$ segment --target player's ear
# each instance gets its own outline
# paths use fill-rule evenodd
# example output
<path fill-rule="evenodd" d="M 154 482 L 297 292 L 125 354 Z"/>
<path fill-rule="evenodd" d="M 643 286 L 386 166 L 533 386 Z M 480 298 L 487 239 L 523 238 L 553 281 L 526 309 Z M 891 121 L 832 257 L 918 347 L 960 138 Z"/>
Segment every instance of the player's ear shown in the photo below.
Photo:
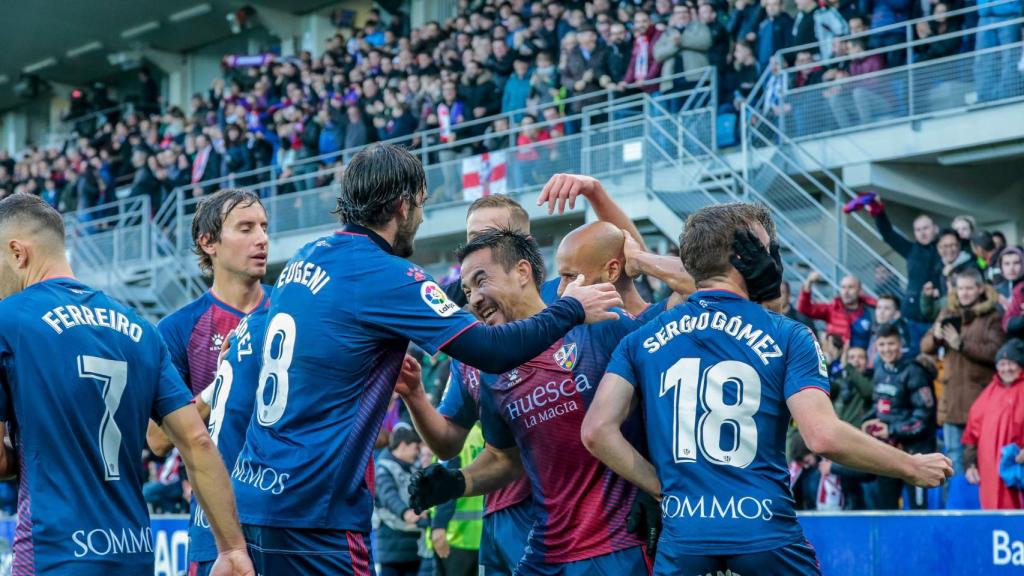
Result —
<path fill-rule="evenodd" d="M 215 242 L 211 242 L 211 236 L 208 234 L 203 234 L 198 238 L 197 242 L 197 246 L 206 254 L 212 257 L 216 255 L 216 249 Z"/>
<path fill-rule="evenodd" d="M 14 269 L 23 269 L 28 266 L 29 258 L 29 253 L 28 246 L 19 240 L 13 239 L 8 241 L 8 246 L 9 254 L 14 258 Z"/>
<path fill-rule="evenodd" d="M 605 264 L 605 273 L 607 277 L 607 281 L 613 284 L 617 282 L 621 276 L 622 272 L 622 265 L 619 259 L 612 259 Z"/>
<path fill-rule="evenodd" d="M 516 272 L 517 280 L 521 287 L 525 286 L 533 282 L 532 267 L 527 260 L 523 259 L 518 262 L 516 266 Z"/>

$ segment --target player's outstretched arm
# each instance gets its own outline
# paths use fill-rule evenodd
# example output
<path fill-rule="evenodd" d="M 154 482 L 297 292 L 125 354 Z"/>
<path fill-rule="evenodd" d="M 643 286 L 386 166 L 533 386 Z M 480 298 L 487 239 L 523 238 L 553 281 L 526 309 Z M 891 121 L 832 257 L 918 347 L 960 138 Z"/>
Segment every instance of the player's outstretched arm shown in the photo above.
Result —
<path fill-rule="evenodd" d="M 626 260 L 625 271 L 631 277 L 635 277 L 641 274 L 654 277 L 664 282 L 677 294 L 684 297 L 696 291 L 696 285 L 692 277 L 685 269 L 679 257 L 654 254 L 647 251 L 642 244 L 634 239 L 628 230 L 623 230 L 625 234 L 624 254 Z"/>
<path fill-rule="evenodd" d="M 608 309 L 623 306 L 622 300 L 613 285 L 606 283 L 583 286 L 584 279 L 582 275 L 567 287 L 561 298 L 539 314 L 526 319 L 495 326 L 476 324 L 463 332 L 442 349 L 453 358 L 487 373 L 496 374 L 505 372 L 521 365 L 544 351 L 576 325 L 617 319 L 618 315 Z"/>
<path fill-rule="evenodd" d="M 420 364 L 408 354 L 405 359 L 395 388 L 403 400 L 410 413 L 415 428 L 423 440 L 441 460 L 448 460 L 457 456 L 462 449 L 469 431 L 445 418 L 432 404 L 422 385 Z"/>
<path fill-rule="evenodd" d="M 229 476 L 220 455 L 209 434 L 207 428 L 194 408 L 190 405 L 176 410 L 164 418 L 162 426 L 167 435 L 180 452 L 198 500 L 209 520 L 219 551 L 218 561 L 212 574 L 254 576 L 255 574 L 247 553 L 246 544 L 242 535 Z"/>
<path fill-rule="evenodd" d="M 836 416 L 829 398 L 822 390 L 809 388 L 789 396 L 787 404 L 808 447 L 811 451 L 843 465 L 870 473 L 899 478 L 913 485 L 927 488 L 939 486 L 953 474 L 952 463 L 944 454 L 909 454 L 880 441 L 843 422 Z"/>
<path fill-rule="evenodd" d="M 523 468 L 519 451 L 516 447 L 501 449 L 486 443 L 485 448 L 469 466 L 461 470 L 450 468 L 442 464 L 432 464 L 415 475 L 409 488 L 410 497 L 409 504 L 417 514 L 425 510 L 461 497 L 487 494 L 505 486 L 522 476 Z"/>
<path fill-rule="evenodd" d="M 577 197 L 581 195 L 587 199 L 600 221 L 610 223 L 623 230 L 646 249 L 643 239 L 633 221 L 611 197 L 596 178 L 582 175 L 558 173 L 552 176 L 542 190 L 537 200 L 537 206 L 548 203 L 548 214 L 552 214 L 557 209 L 558 214 L 563 214 L 567 202 L 570 209 L 574 208 Z"/>
<path fill-rule="evenodd" d="M 582 425 L 581 438 L 584 445 L 594 456 L 623 478 L 632 483 L 658 500 L 661 498 L 661 487 L 654 466 L 638 452 L 622 434 L 621 427 L 631 411 L 635 392 L 633 386 L 619 375 L 608 373 L 601 380 L 594 399 L 587 411 Z"/>
<path fill-rule="evenodd" d="M 150 420 L 147 428 L 146 441 L 151 453 L 158 457 L 163 457 L 167 455 L 174 446 L 161 427 L 154 421 Z M 203 399 L 205 392 L 196 397 L 195 406 L 204 423 L 208 423 L 211 411 L 209 403 Z M 213 385 L 207 388 L 212 391 Z"/>

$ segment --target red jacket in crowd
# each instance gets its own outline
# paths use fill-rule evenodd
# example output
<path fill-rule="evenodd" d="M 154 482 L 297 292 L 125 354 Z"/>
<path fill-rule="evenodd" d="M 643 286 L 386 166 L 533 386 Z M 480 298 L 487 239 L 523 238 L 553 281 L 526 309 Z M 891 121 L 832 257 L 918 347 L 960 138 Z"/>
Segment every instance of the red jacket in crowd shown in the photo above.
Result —
<path fill-rule="evenodd" d="M 867 313 L 867 307 L 874 308 L 878 302 L 872 297 L 860 295 L 858 307 L 854 310 L 847 310 L 838 296 L 831 303 L 812 303 L 811 293 L 806 290 L 801 290 L 797 304 L 798 311 L 812 318 L 827 322 L 827 332 L 841 337 L 844 342 L 849 342 L 851 335 L 851 328 L 854 323 Z"/>
<path fill-rule="evenodd" d="M 632 55 L 624 79 L 625 84 L 632 84 L 648 80 L 658 79 L 661 75 L 661 63 L 654 56 L 654 46 L 661 34 L 652 23 L 644 36 L 637 37 L 634 41 Z M 653 83 L 643 89 L 648 92 L 655 92 L 659 87 L 658 83 Z M 638 71 L 646 70 L 646 75 Z"/>
<path fill-rule="evenodd" d="M 1012 385 L 1003 384 L 997 374 L 971 406 L 965 430 L 962 436 L 962 443 L 968 447 L 977 446 L 977 466 L 980 477 L 980 498 L 983 509 L 1024 509 L 1021 490 L 1008 488 L 999 475 L 999 464 L 1002 447 L 1012 443 L 1024 446 L 1024 373 Z"/>

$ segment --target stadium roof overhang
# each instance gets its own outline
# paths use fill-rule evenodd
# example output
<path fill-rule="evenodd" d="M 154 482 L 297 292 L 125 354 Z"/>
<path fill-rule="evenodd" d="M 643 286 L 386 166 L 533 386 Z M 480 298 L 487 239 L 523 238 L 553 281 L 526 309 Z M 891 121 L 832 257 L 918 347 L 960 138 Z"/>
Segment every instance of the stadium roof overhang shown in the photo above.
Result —
<path fill-rule="evenodd" d="M 146 48 L 175 53 L 187 51 L 231 35 L 228 16 L 247 6 L 263 6 L 295 14 L 303 14 L 336 2 L 328 0 L 259 0 L 252 2 L 237 0 L 79 0 L 33 0 L 4 3 L 0 26 L 0 111 L 21 103 L 13 88 L 25 74 L 33 74 L 46 81 L 75 85 L 81 85 L 108 77 L 121 69 L 118 56 Z"/>

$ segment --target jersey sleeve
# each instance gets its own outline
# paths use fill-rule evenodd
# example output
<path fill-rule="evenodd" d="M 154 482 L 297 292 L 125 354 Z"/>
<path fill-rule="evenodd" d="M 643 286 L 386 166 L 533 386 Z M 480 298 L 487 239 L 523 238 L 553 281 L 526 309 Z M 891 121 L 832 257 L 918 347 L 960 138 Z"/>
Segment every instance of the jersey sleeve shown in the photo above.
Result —
<path fill-rule="evenodd" d="M 794 394 L 805 388 L 818 388 L 828 394 L 830 390 L 827 362 L 817 341 L 810 329 L 794 323 L 791 328 L 789 340 L 785 356 L 786 360 L 784 386 L 784 394 L 787 399 Z"/>
<path fill-rule="evenodd" d="M 453 361 L 449 372 L 449 378 L 444 395 L 438 408 L 439 413 L 450 421 L 468 430 L 478 421 L 479 409 L 476 402 L 468 392 L 460 365 Z"/>
<path fill-rule="evenodd" d="M 449 342 L 478 321 L 473 316 L 463 310 L 449 298 L 442 288 L 428 276 L 419 282 L 407 277 L 404 272 L 396 272 L 392 269 L 390 278 L 382 277 L 370 283 L 371 292 L 364 300 L 364 308 L 361 312 L 362 321 L 376 326 L 380 330 L 406 338 L 419 346 L 429 354 L 434 355 Z"/>
<path fill-rule="evenodd" d="M 187 386 L 190 378 L 187 348 L 187 338 L 181 328 L 182 324 L 178 315 L 173 315 L 166 318 L 157 324 L 157 329 L 166 346 L 167 351 L 170 355 L 171 362 Z"/>
<path fill-rule="evenodd" d="M 192 397 L 179 372 L 172 362 L 170 354 L 166 347 L 161 343 L 159 347 L 160 353 L 159 378 L 151 412 L 151 418 L 160 424 L 165 416 L 187 405 L 192 402 Z"/>
<path fill-rule="evenodd" d="M 516 446 L 515 439 L 513 433 L 507 424 L 501 417 L 500 411 L 493 393 L 486 385 L 482 383 L 480 393 L 480 418 L 484 439 L 489 444 L 499 449 L 507 449 Z"/>
<path fill-rule="evenodd" d="M 0 337 L 0 422 L 6 422 L 10 420 L 12 412 L 9 384 L 7 377 L 7 364 L 10 357 L 10 352 L 4 339 Z"/>
<path fill-rule="evenodd" d="M 636 338 L 636 334 L 634 333 L 621 340 L 613 353 L 606 369 L 606 373 L 614 374 L 622 378 L 635 387 L 639 387 L 640 382 L 634 361 L 633 354 Z"/>

